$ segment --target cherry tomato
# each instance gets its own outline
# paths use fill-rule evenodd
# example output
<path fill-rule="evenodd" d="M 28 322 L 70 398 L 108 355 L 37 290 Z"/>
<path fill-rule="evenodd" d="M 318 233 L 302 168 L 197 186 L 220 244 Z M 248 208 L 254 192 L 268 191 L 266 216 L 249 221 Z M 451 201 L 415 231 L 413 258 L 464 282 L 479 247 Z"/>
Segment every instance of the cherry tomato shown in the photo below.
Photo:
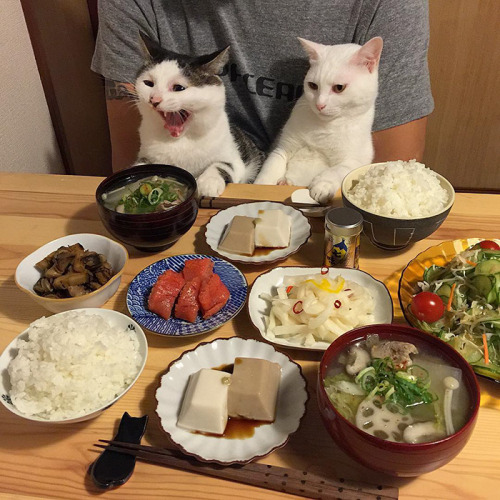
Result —
<path fill-rule="evenodd" d="M 425 291 L 419 293 L 413 297 L 411 304 L 411 311 L 418 319 L 427 323 L 432 323 L 438 320 L 443 316 L 445 309 L 442 299 L 435 293 Z"/>
<path fill-rule="evenodd" d="M 500 250 L 500 244 L 499 246 L 496 242 L 489 240 L 484 240 L 479 243 L 479 244 L 482 249 L 489 249 L 496 250 Z"/>

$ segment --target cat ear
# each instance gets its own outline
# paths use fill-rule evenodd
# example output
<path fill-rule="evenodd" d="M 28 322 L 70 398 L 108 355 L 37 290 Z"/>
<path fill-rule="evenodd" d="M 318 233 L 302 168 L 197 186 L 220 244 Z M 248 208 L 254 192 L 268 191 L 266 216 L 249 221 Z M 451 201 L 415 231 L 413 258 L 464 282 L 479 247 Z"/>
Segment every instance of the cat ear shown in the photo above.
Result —
<path fill-rule="evenodd" d="M 220 73 L 225 65 L 229 59 L 229 50 L 230 46 L 228 46 L 221 50 L 215 52 L 211 54 L 203 56 L 197 61 L 201 68 L 207 72 L 207 73 L 216 75 Z"/>
<path fill-rule="evenodd" d="M 367 67 L 368 71 L 371 73 L 375 70 L 378 65 L 380 59 L 383 46 L 383 41 L 381 37 L 375 37 L 364 44 L 356 53 L 351 59 L 351 63 L 358 65 Z"/>
<path fill-rule="evenodd" d="M 324 46 L 320 44 L 298 37 L 298 39 L 309 58 L 310 62 L 317 62 Z"/>
<path fill-rule="evenodd" d="M 141 45 L 142 50 L 147 60 L 148 59 L 154 59 L 159 56 L 164 51 L 161 47 L 157 42 L 152 39 L 142 31 L 140 31 Z"/>

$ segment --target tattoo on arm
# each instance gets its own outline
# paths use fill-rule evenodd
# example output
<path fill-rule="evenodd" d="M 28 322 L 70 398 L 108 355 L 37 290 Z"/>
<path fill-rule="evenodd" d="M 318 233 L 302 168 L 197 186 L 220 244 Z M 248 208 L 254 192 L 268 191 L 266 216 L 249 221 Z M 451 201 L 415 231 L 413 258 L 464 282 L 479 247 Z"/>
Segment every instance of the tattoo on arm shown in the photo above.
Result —
<path fill-rule="evenodd" d="M 105 96 L 107 100 L 120 100 L 132 97 L 133 93 L 129 87 L 129 85 L 121 82 L 117 82 L 112 80 L 105 79 Z"/>

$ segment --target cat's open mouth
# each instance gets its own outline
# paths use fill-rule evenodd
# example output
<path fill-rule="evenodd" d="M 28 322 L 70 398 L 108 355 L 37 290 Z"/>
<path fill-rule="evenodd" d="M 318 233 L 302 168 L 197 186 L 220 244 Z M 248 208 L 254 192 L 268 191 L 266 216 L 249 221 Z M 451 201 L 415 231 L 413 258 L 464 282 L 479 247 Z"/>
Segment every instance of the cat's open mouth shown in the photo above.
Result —
<path fill-rule="evenodd" d="M 164 121 L 164 128 L 168 130 L 172 137 L 179 137 L 184 130 L 185 125 L 189 118 L 191 114 L 189 111 L 182 109 L 176 112 L 163 112 L 158 110 L 158 112 L 162 117 Z"/>

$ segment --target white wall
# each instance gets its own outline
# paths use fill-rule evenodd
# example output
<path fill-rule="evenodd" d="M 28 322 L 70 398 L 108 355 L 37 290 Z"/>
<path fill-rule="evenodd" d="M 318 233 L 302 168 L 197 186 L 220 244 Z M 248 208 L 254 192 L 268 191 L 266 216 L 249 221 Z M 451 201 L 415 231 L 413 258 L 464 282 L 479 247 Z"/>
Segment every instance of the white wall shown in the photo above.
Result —
<path fill-rule="evenodd" d="M 51 173 L 65 173 L 34 56 L 22 9 L 19 0 L 1 0 L 0 45 L 0 171 Z"/>

